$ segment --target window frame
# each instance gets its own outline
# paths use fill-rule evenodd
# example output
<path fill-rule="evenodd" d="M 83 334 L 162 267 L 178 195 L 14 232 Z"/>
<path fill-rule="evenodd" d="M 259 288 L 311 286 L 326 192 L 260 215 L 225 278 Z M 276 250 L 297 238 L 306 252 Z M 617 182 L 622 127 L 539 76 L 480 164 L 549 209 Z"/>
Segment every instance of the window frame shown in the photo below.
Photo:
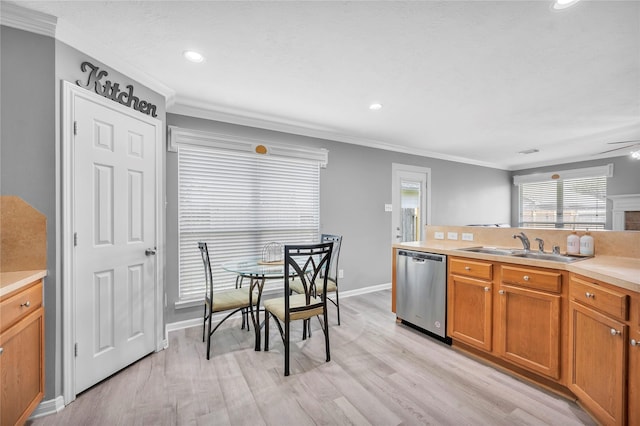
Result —
<path fill-rule="evenodd" d="M 518 227 L 560 229 L 604 229 L 607 221 L 607 204 L 606 200 L 607 178 L 613 177 L 613 164 L 602 166 L 553 172 L 514 176 L 514 185 L 518 186 Z M 574 187 L 582 183 L 597 184 L 597 189 L 604 189 L 602 209 L 597 209 L 599 203 L 595 202 L 596 212 L 602 211 L 602 221 L 591 221 L 587 220 L 575 221 L 575 217 L 589 217 L 589 214 L 574 216 L 574 221 L 566 221 L 566 211 L 572 210 L 568 208 L 570 202 L 580 196 L 580 192 L 575 190 L 569 191 L 568 183 Z M 523 191 L 527 189 L 542 191 L 544 184 L 554 188 L 555 194 L 555 203 L 553 211 L 555 215 L 554 220 L 545 222 L 532 220 L 525 221 L 525 208 Z M 541 185 L 536 189 L 534 185 Z M 571 195 L 568 199 L 565 194 Z"/>
<path fill-rule="evenodd" d="M 174 306 L 178 308 L 194 306 L 201 303 L 204 296 L 204 281 L 200 289 L 197 284 L 198 278 L 203 275 L 202 264 L 196 242 L 185 247 L 194 236 L 188 237 L 189 227 L 193 226 L 198 239 L 208 240 L 215 227 L 220 231 L 225 223 L 215 225 L 215 218 L 210 216 L 199 223 L 183 225 L 183 196 L 187 195 L 192 198 L 192 208 L 216 209 L 194 200 L 193 179 L 198 179 L 197 173 L 203 173 L 207 176 L 219 170 L 226 183 L 234 170 L 238 170 L 238 179 L 242 179 L 241 175 L 253 174 L 254 178 L 238 182 L 238 186 L 251 189 L 240 206 L 245 206 L 244 202 L 253 201 L 256 189 L 262 197 L 259 187 L 270 177 L 276 180 L 268 189 L 276 188 L 279 182 L 287 186 L 290 182 L 298 187 L 299 201 L 307 210 L 304 223 L 294 220 L 295 227 L 272 227 L 257 213 L 251 213 L 251 209 L 242 208 L 244 216 L 260 232 L 238 230 L 230 250 L 211 249 L 217 243 L 224 245 L 224 237 L 217 241 L 210 237 L 210 251 L 215 283 L 221 283 L 213 288 L 234 288 L 236 275 L 222 270 L 221 264 L 234 258 L 243 257 L 260 257 L 263 245 L 274 240 L 284 244 L 314 242 L 320 237 L 320 168 L 327 166 L 328 154 L 327 149 L 309 148 L 278 144 L 248 138 L 170 127 L 168 150 L 178 153 L 178 300 Z M 191 187 L 181 188 L 185 164 L 196 169 L 196 174 L 188 178 Z M 278 205 L 282 206 L 283 195 L 271 194 L 267 202 L 277 209 Z M 226 208 L 233 203 L 233 199 L 211 197 Z M 216 180 L 210 180 L 206 190 L 220 191 L 220 186 Z M 200 168 L 210 163 L 217 164 L 215 171 Z M 275 164 L 274 174 L 266 173 L 264 168 Z M 287 208 L 291 205 L 290 192 L 286 192 L 287 196 Z M 287 215 L 270 212 L 270 216 L 276 215 L 279 219 Z M 192 211 L 193 217 L 197 217 L 197 211 Z M 222 171 L 221 164 L 225 165 L 226 171 Z M 231 176 L 231 185 L 236 185 Z M 206 221 L 206 231 L 202 228 Z"/>

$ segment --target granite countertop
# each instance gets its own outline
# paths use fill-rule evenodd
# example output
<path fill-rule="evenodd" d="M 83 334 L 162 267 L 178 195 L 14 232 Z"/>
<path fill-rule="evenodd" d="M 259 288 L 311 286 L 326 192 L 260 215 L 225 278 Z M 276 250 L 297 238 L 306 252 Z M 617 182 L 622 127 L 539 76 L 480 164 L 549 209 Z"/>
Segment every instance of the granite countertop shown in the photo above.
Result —
<path fill-rule="evenodd" d="M 640 293 L 640 259 L 614 256 L 599 255 L 572 263 L 565 263 L 543 260 L 460 251 L 461 248 L 480 246 L 478 242 L 444 241 L 428 241 L 399 243 L 393 244 L 393 248 L 401 248 L 411 250 L 426 251 L 453 256 L 495 261 L 516 264 L 565 270 L 614 285 L 620 288 Z M 510 248 L 521 249 L 521 246 L 514 246 Z"/>
<path fill-rule="evenodd" d="M 29 271 L 0 272 L 0 298 L 18 291 L 23 287 L 46 276 L 48 272 L 45 270 L 33 270 Z"/>

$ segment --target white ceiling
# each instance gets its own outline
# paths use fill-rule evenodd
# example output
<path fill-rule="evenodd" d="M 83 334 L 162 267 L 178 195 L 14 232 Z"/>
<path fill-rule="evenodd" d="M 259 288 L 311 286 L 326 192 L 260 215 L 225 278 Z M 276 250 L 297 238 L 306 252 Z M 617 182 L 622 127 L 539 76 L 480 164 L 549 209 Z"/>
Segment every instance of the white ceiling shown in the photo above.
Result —
<path fill-rule="evenodd" d="M 373 2 L 161 1 L 18 1 L 21 6 L 58 17 L 56 37 L 167 96 L 168 111 L 349 142 L 511 170 L 626 154 L 629 149 L 598 156 L 599 152 L 623 146 L 607 143 L 640 139 L 640 1 L 583 0 L 571 8 L 560 11 L 551 9 L 552 0 L 514 1 L 390 1 Z M 203 64 L 187 63 L 182 56 L 183 50 L 196 49 L 207 57 Z M 372 101 L 384 104 L 379 112 L 367 109 Z M 519 151 L 535 148 L 540 152 L 523 156 Z"/>

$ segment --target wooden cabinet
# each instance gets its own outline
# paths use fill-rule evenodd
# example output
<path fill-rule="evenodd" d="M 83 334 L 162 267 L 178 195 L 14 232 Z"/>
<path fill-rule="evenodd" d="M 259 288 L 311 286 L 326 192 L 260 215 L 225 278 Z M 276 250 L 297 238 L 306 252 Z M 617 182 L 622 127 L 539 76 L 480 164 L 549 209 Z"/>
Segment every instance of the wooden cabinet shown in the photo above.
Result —
<path fill-rule="evenodd" d="M 460 258 L 449 258 L 448 297 L 448 315 L 447 320 L 448 336 L 480 349 L 487 351 L 492 351 L 493 322 L 492 324 L 493 300 L 492 294 L 493 284 L 492 280 L 493 272 L 493 265 L 489 262 L 474 261 Z"/>
<path fill-rule="evenodd" d="M 624 425 L 627 421 L 627 392 L 629 332 L 628 319 L 629 296 L 625 294 L 584 279 L 572 274 L 570 286 L 569 321 L 569 351 L 571 370 L 568 387 L 578 398 L 585 408 L 589 411 L 601 422 L 608 425 Z"/>
<path fill-rule="evenodd" d="M 484 351 L 499 358 L 556 381 L 561 377 L 562 309 L 563 273 L 554 270 L 451 257 L 449 265 L 448 298 L 448 333 L 454 340 Z"/>
<path fill-rule="evenodd" d="M 22 288 L 18 291 L 7 295 L 0 300 L 0 403 L 1 411 L 0 424 L 5 425 L 24 424 L 27 419 L 40 402 L 44 394 L 44 309 L 42 305 L 42 279 L 38 279 Z"/>
<path fill-rule="evenodd" d="M 631 426 L 640 426 L 640 323 L 633 327 L 635 330 L 631 332 L 628 344 L 629 351 L 628 356 L 629 365 L 628 378 L 628 424 Z M 635 305 L 639 323 L 640 321 L 640 303 Z"/>
<path fill-rule="evenodd" d="M 499 355 L 504 359 L 535 372 L 556 380 L 560 378 L 561 311 L 562 273 L 553 271 L 502 265 L 501 270 L 501 282 L 498 293 L 499 305 L 500 330 L 497 335 Z"/>

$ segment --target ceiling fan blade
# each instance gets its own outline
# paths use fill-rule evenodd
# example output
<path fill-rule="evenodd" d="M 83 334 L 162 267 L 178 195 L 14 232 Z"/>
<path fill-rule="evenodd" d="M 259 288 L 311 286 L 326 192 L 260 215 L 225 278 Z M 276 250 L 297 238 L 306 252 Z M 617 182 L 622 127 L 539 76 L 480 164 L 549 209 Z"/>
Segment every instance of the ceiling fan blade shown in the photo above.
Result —
<path fill-rule="evenodd" d="M 622 147 L 620 147 L 605 151 L 599 153 L 599 154 L 603 154 L 615 151 L 627 149 L 635 146 L 640 145 L 640 143 L 635 143 L 637 144 L 632 144 Z"/>
<path fill-rule="evenodd" d="M 631 143 L 635 145 L 640 144 L 640 140 L 631 140 L 627 141 L 623 141 L 613 142 L 608 142 L 608 144 L 616 144 Z"/>

